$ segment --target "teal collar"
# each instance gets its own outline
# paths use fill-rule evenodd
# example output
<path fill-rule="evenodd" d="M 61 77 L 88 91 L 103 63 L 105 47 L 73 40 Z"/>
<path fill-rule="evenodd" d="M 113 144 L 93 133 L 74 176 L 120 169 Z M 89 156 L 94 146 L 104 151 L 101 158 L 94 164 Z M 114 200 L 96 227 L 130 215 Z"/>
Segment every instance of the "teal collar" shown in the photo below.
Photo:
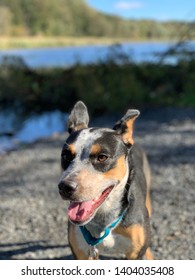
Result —
<path fill-rule="evenodd" d="M 114 221 L 111 225 L 106 228 L 105 227 L 105 231 L 103 235 L 103 236 L 99 237 L 101 238 L 96 238 L 92 236 L 90 232 L 87 230 L 85 226 L 81 226 L 79 227 L 82 233 L 85 240 L 88 244 L 89 245 L 94 246 L 100 243 L 102 243 L 105 238 L 109 235 L 111 230 L 116 227 L 118 223 L 122 220 L 123 217 L 126 212 L 126 209 L 118 218 L 118 219 Z"/>

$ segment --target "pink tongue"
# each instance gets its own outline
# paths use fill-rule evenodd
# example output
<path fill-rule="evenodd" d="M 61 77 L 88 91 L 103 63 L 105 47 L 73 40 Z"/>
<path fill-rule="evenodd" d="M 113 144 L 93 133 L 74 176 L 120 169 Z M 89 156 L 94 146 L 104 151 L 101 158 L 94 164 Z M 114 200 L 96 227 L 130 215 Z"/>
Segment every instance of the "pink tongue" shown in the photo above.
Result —
<path fill-rule="evenodd" d="M 69 218 L 73 221 L 79 221 L 81 222 L 89 218 L 92 213 L 92 199 L 91 201 L 81 202 L 72 202 L 69 207 L 68 210 L 68 214 Z"/>

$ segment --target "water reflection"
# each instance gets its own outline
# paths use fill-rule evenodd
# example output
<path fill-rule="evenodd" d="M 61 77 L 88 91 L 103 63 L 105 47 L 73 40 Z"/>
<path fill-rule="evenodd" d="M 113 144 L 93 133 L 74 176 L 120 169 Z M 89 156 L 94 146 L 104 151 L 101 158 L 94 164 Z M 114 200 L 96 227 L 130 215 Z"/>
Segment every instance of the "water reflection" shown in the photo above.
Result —
<path fill-rule="evenodd" d="M 51 136 L 54 133 L 61 133 L 65 131 L 66 122 L 67 118 L 67 114 L 58 111 L 43 113 L 39 115 L 33 115 L 26 119 L 23 119 L 15 114 L 14 112 L 0 112 L 0 154 L 8 150 L 16 148 L 19 143 L 29 143 L 33 142 L 38 139 Z"/>

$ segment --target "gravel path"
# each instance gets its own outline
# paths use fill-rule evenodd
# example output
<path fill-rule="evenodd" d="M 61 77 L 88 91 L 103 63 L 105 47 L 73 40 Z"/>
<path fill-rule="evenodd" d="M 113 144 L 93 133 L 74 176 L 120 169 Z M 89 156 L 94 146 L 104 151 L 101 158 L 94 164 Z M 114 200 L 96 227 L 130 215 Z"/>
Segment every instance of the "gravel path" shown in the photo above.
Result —
<path fill-rule="evenodd" d="M 19 150 L 10 153 L 0 158 L 0 214 L 1 218 L 0 229 L 0 259 L 73 259 L 67 241 L 66 215 L 67 203 L 62 201 L 58 193 L 57 185 L 60 175 L 60 151 L 66 135 L 61 135 L 26 146 L 21 146 Z M 135 138 L 145 149 L 148 155 L 152 170 L 152 187 L 151 194 L 153 207 L 152 226 L 152 249 L 156 259 L 195 259 L 195 158 L 195 110 L 162 110 L 143 114 L 137 122 Z M 98 123 L 104 123 L 101 118 Z"/>

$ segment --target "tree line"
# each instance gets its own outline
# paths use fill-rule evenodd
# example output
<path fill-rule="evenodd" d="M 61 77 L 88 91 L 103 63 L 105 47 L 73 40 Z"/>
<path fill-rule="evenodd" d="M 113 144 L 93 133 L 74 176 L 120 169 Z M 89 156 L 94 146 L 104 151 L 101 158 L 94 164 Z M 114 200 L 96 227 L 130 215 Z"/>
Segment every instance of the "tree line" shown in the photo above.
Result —
<path fill-rule="evenodd" d="M 126 38 L 131 40 L 140 39 L 173 39 L 178 38 L 178 34 L 183 30 L 194 30 L 195 24 L 175 21 L 164 22 L 149 20 L 126 20 L 116 16 L 109 15 L 99 12 L 88 6 L 85 0 L 46 0 L 42 1 L 38 0 L 0 0 L 0 36 L 35 36 L 39 35 L 48 36 L 75 36 L 80 37 L 85 36 L 110 37 L 117 38 L 115 37 Z"/>

